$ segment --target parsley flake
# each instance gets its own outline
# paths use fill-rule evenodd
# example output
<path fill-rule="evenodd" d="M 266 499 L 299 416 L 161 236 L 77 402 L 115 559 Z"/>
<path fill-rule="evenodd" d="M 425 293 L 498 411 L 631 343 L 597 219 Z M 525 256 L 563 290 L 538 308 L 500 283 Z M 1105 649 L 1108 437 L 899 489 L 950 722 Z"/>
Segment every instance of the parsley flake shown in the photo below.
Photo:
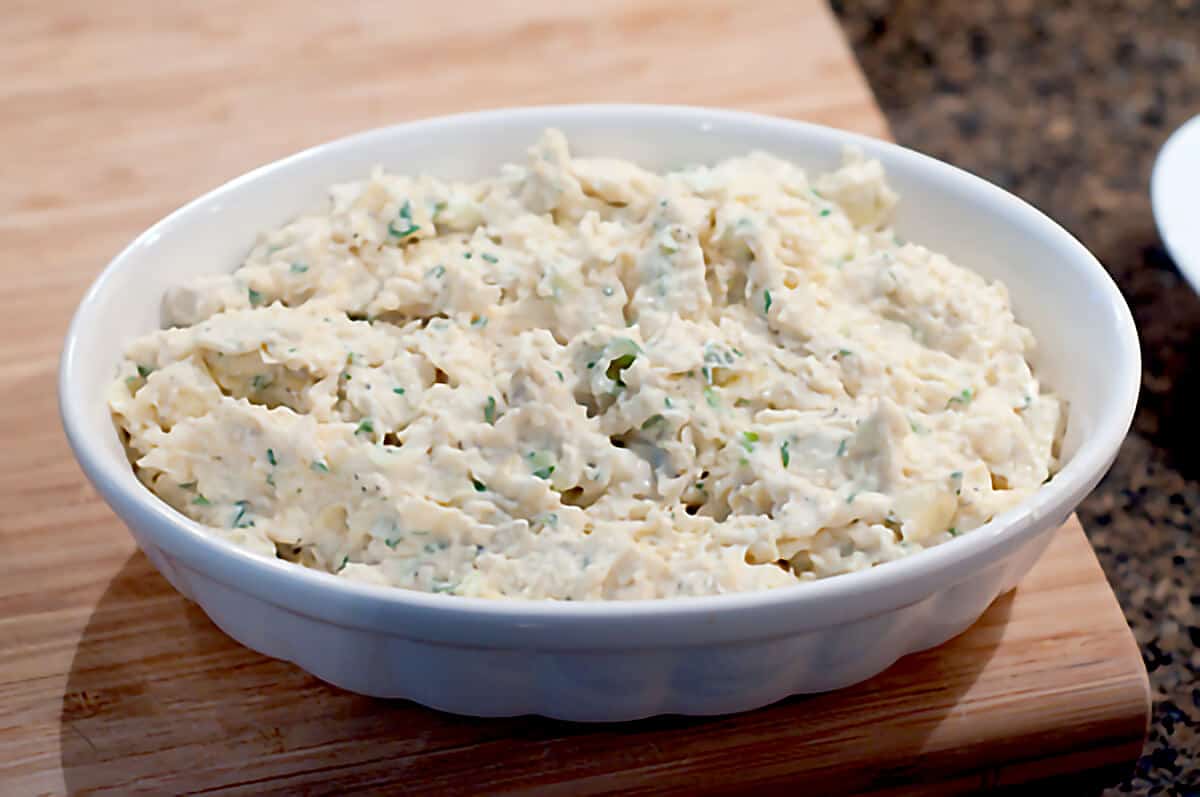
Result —
<path fill-rule="evenodd" d="M 656 426 L 660 425 L 665 422 L 665 417 L 661 414 L 654 414 L 649 417 L 641 424 L 641 428 L 643 431 L 647 431 Z"/>
<path fill-rule="evenodd" d="M 961 393 L 950 398 L 947 402 L 946 407 L 949 408 L 954 404 L 958 404 L 964 406 L 968 405 L 973 399 L 973 391 L 969 388 L 965 388 Z"/>
<path fill-rule="evenodd" d="M 389 223 L 388 228 L 389 234 L 398 238 L 403 239 L 415 233 L 420 230 L 419 226 L 413 223 L 412 216 L 412 210 L 410 201 L 406 200 L 399 212 L 397 220 Z"/>

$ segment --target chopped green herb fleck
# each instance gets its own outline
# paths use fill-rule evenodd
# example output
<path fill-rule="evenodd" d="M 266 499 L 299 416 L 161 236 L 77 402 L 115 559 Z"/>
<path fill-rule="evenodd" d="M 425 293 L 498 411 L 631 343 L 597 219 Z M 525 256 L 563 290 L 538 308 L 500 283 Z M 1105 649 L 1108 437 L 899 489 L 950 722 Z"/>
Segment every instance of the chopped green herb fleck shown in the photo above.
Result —
<path fill-rule="evenodd" d="M 596 365 L 595 361 L 591 361 L 586 363 L 586 367 L 587 369 L 591 369 Z"/>
<path fill-rule="evenodd" d="M 388 228 L 389 234 L 397 238 L 403 239 L 419 231 L 420 227 L 410 222 L 400 226 L 394 221 L 389 224 Z"/>
<path fill-rule="evenodd" d="M 343 378 L 346 380 L 350 380 L 352 379 L 352 375 L 348 373 L 343 373 Z"/>
<path fill-rule="evenodd" d="M 191 481 L 193 482 L 181 483 L 177 486 L 181 489 L 186 490 L 194 489 L 198 483 L 195 481 Z"/>
<path fill-rule="evenodd" d="M 965 388 L 961 393 L 950 398 L 947 403 L 947 408 L 954 404 L 960 404 L 964 406 L 970 403 L 973 397 L 973 391 L 969 388 Z"/>
<path fill-rule="evenodd" d="M 641 430 L 646 431 L 665 422 L 665 417 L 661 414 L 653 414 L 641 424 Z"/>
<path fill-rule="evenodd" d="M 670 397 L 664 397 L 664 405 L 666 408 L 670 408 L 673 406 Z"/>
<path fill-rule="evenodd" d="M 358 425 L 355 430 L 355 435 L 364 434 L 374 434 L 374 429 L 373 422 L 369 419 L 363 419 Z"/>
<path fill-rule="evenodd" d="M 490 253 L 481 253 L 480 257 L 485 261 L 494 264 L 498 263 L 498 258 Z"/>
<path fill-rule="evenodd" d="M 488 398 L 484 408 L 484 417 L 486 422 L 490 425 L 494 425 L 496 416 L 495 414 L 496 406 L 496 402 L 494 396 L 488 396 Z"/>
<path fill-rule="evenodd" d="M 823 208 L 819 213 L 819 217 L 826 217 L 832 214 L 832 210 L 828 208 Z"/>
<path fill-rule="evenodd" d="M 740 350 L 735 347 L 731 349 L 734 354 L 738 357 L 743 357 L 744 355 Z"/>
<path fill-rule="evenodd" d="M 395 549 L 399 542 L 401 538 L 397 537 L 393 538 L 388 538 L 384 541 L 386 546 L 391 549 Z"/>
<path fill-rule="evenodd" d="M 135 390 L 138 383 L 139 378 L 135 376 L 130 377 L 126 378 L 125 383 L 130 390 L 133 391 Z"/>
<path fill-rule="evenodd" d="M 275 453 L 272 448 L 268 448 L 266 453 L 268 461 L 271 466 L 277 466 L 277 461 Z"/>
<path fill-rule="evenodd" d="M 271 384 L 271 380 L 268 375 L 260 374 L 256 374 L 251 380 L 251 386 L 253 390 L 258 391 Z"/>
<path fill-rule="evenodd" d="M 611 360 L 606 370 L 605 375 L 619 386 L 624 387 L 625 384 L 622 378 L 622 371 L 632 366 L 636 358 L 636 354 L 623 354 Z"/>
<path fill-rule="evenodd" d="M 858 494 L 857 492 L 851 492 L 848 496 L 846 500 L 846 504 L 852 504 L 855 500 Z"/>
<path fill-rule="evenodd" d="M 480 481 L 476 479 L 472 479 L 472 485 L 476 492 L 484 492 L 488 489 L 486 485 Z"/>
<path fill-rule="evenodd" d="M 405 388 L 401 387 L 396 387 L 391 391 L 395 394 L 400 395 L 405 395 Z"/>
<path fill-rule="evenodd" d="M 955 527 L 951 527 L 948 529 L 948 533 L 953 537 L 953 536 L 957 536 L 959 532 L 958 531 Z"/>
<path fill-rule="evenodd" d="M 556 370 L 555 373 L 560 382 L 564 382 L 565 378 L 561 370 Z"/>
<path fill-rule="evenodd" d="M 555 470 L 555 466 L 551 465 L 533 471 L 533 476 L 543 479 L 549 479 Z"/>
<path fill-rule="evenodd" d="M 764 290 L 764 314 L 768 314 L 773 302 L 771 294 L 769 290 Z"/>
<path fill-rule="evenodd" d="M 785 469 L 789 467 L 790 463 L 789 442 L 785 440 L 780 447 L 780 455 L 782 464 Z"/>
<path fill-rule="evenodd" d="M 711 387 L 706 387 L 703 392 L 706 401 L 711 408 L 719 408 L 720 404 L 719 398 L 715 391 L 715 389 Z"/>
<path fill-rule="evenodd" d="M 836 456 L 841 457 L 845 455 L 847 450 L 848 439 L 843 439 L 839 444 L 837 449 Z"/>
<path fill-rule="evenodd" d="M 301 263 L 292 263 L 290 267 L 290 272 L 298 274 L 305 273 L 309 270 L 309 266 L 305 264 Z"/>
<path fill-rule="evenodd" d="M 1033 401 L 1032 396 L 1026 395 L 1024 399 L 1023 403 L 1020 409 L 1023 411 L 1029 409 Z"/>
<path fill-rule="evenodd" d="M 194 505 L 207 506 L 211 505 L 211 503 L 203 494 L 198 494 L 196 498 L 192 502 Z"/>
<path fill-rule="evenodd" d="M 746 451 L 749 452 L 753 451 L 754 443 L 760 439 L 758 433 L 751 431 L 744 431 L 742 434 L 741 444 Z"/>
<path fill-rule="evenodd" d="M 955 482 L 955 495 L 961 495 L 963 472 L 961 471 L 955 471 L 950 474 L 951 480 Z"/>
<path fill-rule="evenodd" d="M 410 201 L 406 200 L 399 212 L 397 221 L 390 222 L 388 228 L 389 234 L 401 239 L 405 238 L 420 230 L 419 226 L 413 223 L 412 216 L 412 210 Z M 397 224 L 398 220 L 402 224 Z"/>
<path fill-rule="evenodd" d="M 327 464 L 320 460 L 312 461 L 311 469 L 317 472 L 328 473 L 330 470 Z"/>
<path fill-rule="evenodd" d="M 464 259 L 468 259 L 468 260 L 472 258 L 472 253 L 468 251 L 463 253 L 465 254 L 463 255 Z"/>
<path fill-rule="evenodd" d="M 838 350 L 837 355 L 840 358 L 850 356 L 854 353 L 852 351 L 844 348 Z"/>
<path fill-rule="evenodd" d="M 274 474 L 268 474 L 265 481 L 270 486 L 275 487 L 276 485 L 274 479 Z"/>
<path fill-rule="evenodd" d="M 253 289 L 248 289 L 248 297 L 249 301 L 252 306 L 258 306 L 262 301 L 262 297 L 261 293 Z"/>
<path fill-rule="evenodd" d="M 706 488 L 703 481 L 699 481 L 695 483 L 695 488 L 698 490 L 702 491 Z"/>
<path fill-rule="evenodd" d="M 446 271 L 445 267 L 439 264 L 432 269 L 428 272 L 427 271 L 427 276 L 432 276 L 436 279 L 439 279 L 443 277 Z"/>
<path fill-rule="evenodd" d="M 334 573 L 339 573 L 347 566 L 348 562 L 348 556 L 343 556 L 343 557 L 338 567 Z"/>
<path fill-rule="evenodd" d="M 239 500 L 233 504 L 238 509 L 233 517 L 231 524 L 232 528 L 245 528 L 253 525 L 253 522 L 249 522 L 244 519 L 247 511 L 248 502 L 244 500 Z"/>
<path fill-rule="evenodd" d="M 154 369 L 150 367 L 138 364 L 136 368 L 138 376 L 142 378 L 146 378 L 152 373 Z"/>

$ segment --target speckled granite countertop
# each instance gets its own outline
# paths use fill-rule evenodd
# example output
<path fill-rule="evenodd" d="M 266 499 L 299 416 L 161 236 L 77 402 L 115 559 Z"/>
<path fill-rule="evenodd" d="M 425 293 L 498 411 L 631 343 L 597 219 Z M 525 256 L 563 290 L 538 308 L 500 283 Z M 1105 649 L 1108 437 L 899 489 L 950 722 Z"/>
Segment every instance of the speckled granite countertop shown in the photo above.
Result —
<path fill-rule="evenodd" d="M 1155 154 L 1171 131 L 1200 111 L 1200 0 L 1112 0 L 973 2 L 954 0 L 836 0 L 833 4 L 898 141 L 987 177 L 1035 204 L 1078 236 L 1108 268 L 1131 305 L 1141 335 L 1144 366 L 1142 397 L 1131 433 L 1113 469 L 1079 512 L 1141 647 L 1156 699 L 1150 736 L 1135 772 L 1109 794 L 1200 794 L 1200 555 L 1193 529 L 1200 506 L 1200 302 L 1166 256 L 1154 226 L 1147 190 Z"/>

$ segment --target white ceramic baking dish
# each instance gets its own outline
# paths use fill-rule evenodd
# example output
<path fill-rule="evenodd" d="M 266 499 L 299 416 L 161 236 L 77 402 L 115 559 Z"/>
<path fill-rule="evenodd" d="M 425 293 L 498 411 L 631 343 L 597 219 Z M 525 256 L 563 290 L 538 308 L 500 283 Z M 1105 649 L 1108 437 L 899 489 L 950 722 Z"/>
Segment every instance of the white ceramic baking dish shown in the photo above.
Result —
<path fill-rule="evenodd" d="M 251 172 L 191 202 L 141 234 L 107 266 L 81 302 L 65 341 L 59 384 L 62 422 L 82 468 L 165 577 L 234 639 L 264 654 L 293 662 L 325 681 L 368 695 L 409 699 L 450 712 L 486 716 L 534 714 L 586 721 L 626 720 L 663 713 L 716 714 L 752 709 L 793 694 L 836 689 L 865 680 L 908 653 L 935 646 L 965 630 L 996 597 L 1014 586 L 1111 463 L 1132 419 L 1141 372 L 1136 331 L 1122 296 L 1096 259 L 1063 229 L 1025 202 L 963 171 L 901 147 L 828 128 L 756 115 L 698 108 L 612 105 L 507 109 L 433 119 L 372 131 L 313 148 Z M 637 602 L 557 602 L 489 601 L 363 585 L 236 549 L 160 501 L 136 480 L 111 422 L 104 394 L 127 342 L 159 325 L 163 289 L 190 277 L 235 268 L 259 232 L 323 204 L 329 184 L 363 177 L 376 163 L 402 173 L 425 172 L 452 178 L 478 177 L 523 154 L 548 125 L 562 128 L 579 154 L 619 156 L 658 169 L 718 159 L 761 148 L 817 171 L 837 166 L 844 146 L 854 145 L 882 161 L 901 197 L 897 231 L 1009 286 L 1017 315 L 1041 342 L 1035 365 L 1046 383 L 1070 401 L 1065 467 L 1030 500 L 975 531 L 933 549 L 871 570 L 769 592 Z"/>

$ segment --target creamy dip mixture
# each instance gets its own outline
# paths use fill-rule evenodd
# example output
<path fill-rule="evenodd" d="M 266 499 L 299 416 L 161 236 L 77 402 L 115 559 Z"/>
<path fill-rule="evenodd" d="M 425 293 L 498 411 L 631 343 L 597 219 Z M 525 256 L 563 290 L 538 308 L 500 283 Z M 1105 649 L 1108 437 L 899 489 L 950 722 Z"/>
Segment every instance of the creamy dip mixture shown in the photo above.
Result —
<path fill-rule="evenodd" d="M 660 175 L 615 159 L 571 157 L 564 135 L 550 129 L 531 150 L 527 162 L 472 184 L 383 173 L 332 188 L 329 207 L 263 235 L 240 268 L 173 289 L 164 301 L 168 327 L 132 343 L 109 400 L 140 477 L 160 498 L 238 546 L 359 581 L 458 595 L 545 599 L 643 599 L 771 588 L 872 567 L 965 534 L 1034 492 L 1054 471 L 1064 407 L 1030 372 L 1033 337 L 1014 320 L 1005 288 L 893 234 L 888 222 L 896 199 L 878 163 L 850 154 L 841 169 L 816 176 L 762 152 Z"/>

